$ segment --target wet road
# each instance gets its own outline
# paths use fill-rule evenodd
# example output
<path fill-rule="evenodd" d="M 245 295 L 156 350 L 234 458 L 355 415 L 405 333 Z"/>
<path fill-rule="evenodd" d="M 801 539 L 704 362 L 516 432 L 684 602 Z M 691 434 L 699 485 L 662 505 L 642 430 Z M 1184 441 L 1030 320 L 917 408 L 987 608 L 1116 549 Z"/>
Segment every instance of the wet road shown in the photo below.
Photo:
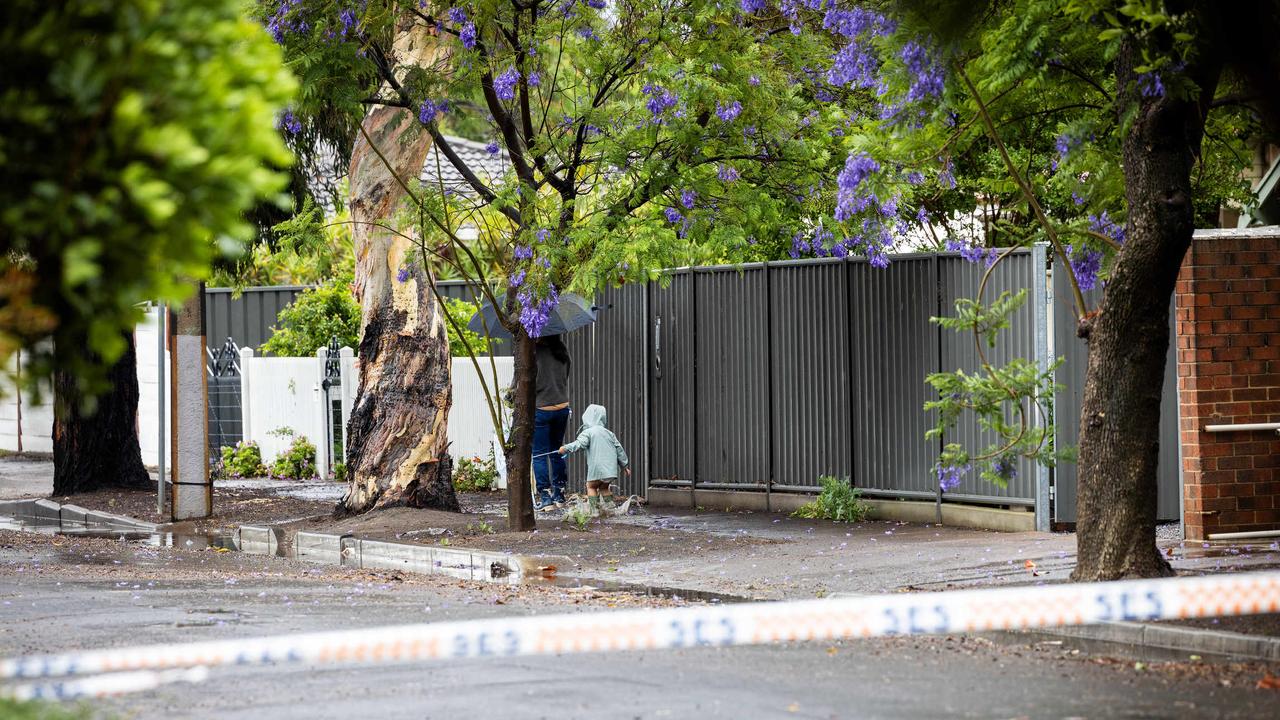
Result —
<path fill-rule="evenodd" d="M 1272 717 L 1279 698 L 1274 691 L 1252 690 L 1253 671 L 1231 674 L 1137 671 L 1131 662 L 1101 662 L 1087 652 L 1072 654 L 1069 647 L 1028 638 L 994 643 L 984 638 L 917 638 L 873 641 L 469 661 L 399 666 L 287 666 L 213 669 L 209 682 L 174 686 L 103 702 L 99 707 L 135 718 L 502 718 L 867 717 Z M 402 623 L 576 610 L 629 602 L 624 598 L 597 598 L 584 608 L 577 594 L 560 589 L 516 591 L 441 579 L 323 570 L 281 559 L 137 548 L 129 544 L 77 540 L 54 546 L 0 545 L 0 655 L 163 642 L 179 642 Z"/>

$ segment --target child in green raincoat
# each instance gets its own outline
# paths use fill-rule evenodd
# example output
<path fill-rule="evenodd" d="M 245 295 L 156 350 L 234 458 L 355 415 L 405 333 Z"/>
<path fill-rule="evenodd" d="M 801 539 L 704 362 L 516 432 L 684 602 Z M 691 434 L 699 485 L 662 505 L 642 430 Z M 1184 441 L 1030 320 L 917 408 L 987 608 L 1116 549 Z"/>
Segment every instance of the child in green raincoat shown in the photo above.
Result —
<path fill-rule="evenodd" d="M 628 477 L 631 473 L 628 456 L 614 433 L 606 428 L 607 420 L 605 407 L 593 403 L 587 407 L 582 416 L 582 428 L 574 441 L 559 448 L 558 452 L 562 455 L 581 450 L 587 450 L 587 486 L 588 502 L 593 512 L 606 512 L 613 509 L 612 481 L 617 479 L 619 466 L 623 466 Z"/>

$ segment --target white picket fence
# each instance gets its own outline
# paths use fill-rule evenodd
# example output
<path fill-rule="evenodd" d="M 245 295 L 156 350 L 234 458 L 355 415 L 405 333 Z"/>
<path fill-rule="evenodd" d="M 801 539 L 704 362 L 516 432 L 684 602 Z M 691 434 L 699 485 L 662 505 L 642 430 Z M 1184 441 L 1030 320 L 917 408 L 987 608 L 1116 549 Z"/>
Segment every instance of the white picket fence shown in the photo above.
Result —
<path fill-rule="evenodd" d="M 327 433 L 324 382 L 325 350 L 318 350 L 315 357 L 295 358 L 257 357 L 251 348 L 240 349 L 243 439 L 257 441 L 268 464 L 289 447 L 293 439 L 275 431 L 286 427 L 295 435 L 304 435 L 317 446 L 317 471 L 324 478 L 330 470 L 324 443 Z M 452 359 L 453 404 L 449 417 L 450 454 L 456 460 L 462 457 L 487 457 L 495 434 L 479 377 L 469 357 Z M 53 419 L 51 390 L 44 390 L 40 405 L 27 393 L 18 393 L 12 386 L 0 385 L 0 450 L 51 453 Z M 158 376 L 163 371 L 168 389 L 169 369 L 167 351 L 162 366 L 158 358 L 157 314 L 153 309 L 135 330 L 140 393 L 137 425 L 144 464 L 157 466 Z M 358 364 L 350 348 L 340 349 L 341 384 L 331 390 L 330 397 L 341 404 L 342 447 L 346 447 L 345 429 L 358 388 Z M 493 367 L 486 356 L 480 363 L 492 393 L 494 386 L 491 369 L 496 368 L 499 388 L 510 385 L 513 373 L 512 357 L 493 357 Z M 167 404 L 165 429 L 171 427 Z"/>

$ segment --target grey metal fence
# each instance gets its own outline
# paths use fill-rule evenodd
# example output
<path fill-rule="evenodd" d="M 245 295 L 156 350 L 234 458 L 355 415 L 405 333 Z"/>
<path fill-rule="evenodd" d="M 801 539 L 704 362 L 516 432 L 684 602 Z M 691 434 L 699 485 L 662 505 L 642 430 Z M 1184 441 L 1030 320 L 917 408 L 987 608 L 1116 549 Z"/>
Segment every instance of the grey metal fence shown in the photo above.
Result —
<path fill-rule="evenodd" d="M 1055 397 L 1056 441 L 1061 448 L 1078 444 L 1080 417 L 1087 367 L 1087 343 L 1076 335 L 1077 324 L 1072 307 L 1070 282 L 1064 272 L 1054 272 L 1053 284 L 1055 298 L 1053 321 L 1054 355 L 1064 360 L 1057 374 L 1061 389 Z M 1157 480 L 1157 518 L 1163 521 L 1178 520 L 1181 516 L 1181 462 L 1179 456 L 1179 413 L 1176 385 L 1176 367 L 1175 316 L 1171 300 L 1170 317 L 1170 346 L 1167 354 L 1165 377 L 1161 393 L 1160 446 Z M 1067 524 L 1076 522 L 1077 498 L 1077 468 L 1075 463 L 1063 462 L 1055 468 L 1054 522 Z M 1091 308 L 1096 308 L 1102 297 L 1102 289 L 1085 292 L 1085 300 Z"/>
<path fill-rule="evenodd" d="M 979 367 L 971 336 L 938 327 L 929 318 L 952 313 L 955 298 L 974 296 L 984 268 L 945 254 L 900 256 L 886 269 L 877 269 L 860 260 L 821 260 L 679 270 L 645 289 L 630 287 L 605 291 L 599 304 L 609 306 L 592 328 L 568 336 L 575 367 L 572 394 L 575 406 L 604 401 L 620 433 L 637 434 L 631 419 L 640 417 L 647 428 L 648 483 L 657 486 L 814 493 L 823 474 L 849 478 L 869 495 L 936 498 L 937 480 L 933 468 L 942 442 L 925 442 L 924 433 L 933 421 L 922 407 L 932 394 L 924 379 L 932 371 Z M 1031 297 L 989 359 L 993 364 L 1017 356 L 1048 363 L 1043 248 L 1017 252 L 993 273 L 986 296 L 1026 288 Z M 947 498 L 1005 506 L 1036 506 L 1039 493 L 1047 497 L 1047 472 L 1024 461 L 1007 489 L 970 478 Z M 960 428 L 958 439 L 976 446 L 986 439 L 975 425 Z"/>
<path fill-rule="evenodd" d="M 219 343 L 226 338 L 232 338 L 240 347 L 251 347 L 256 351 L 271 337 L 273 330 L 279 323 L 279 313 L 297 298 L 300 293 L 314 286 L 275 286 L 271 287 L 251 287 L 238 290 L 230 288 L 206 288 L 206 332 L 209 343 Z M 439 281 L 437 286 L 440 296 L 472 302 L 479 296 L 465 281 Z M 495 341 L 491 346 L 493 354 L 501 356 L 510 355 L 510 347 L 505 341 Z"/>

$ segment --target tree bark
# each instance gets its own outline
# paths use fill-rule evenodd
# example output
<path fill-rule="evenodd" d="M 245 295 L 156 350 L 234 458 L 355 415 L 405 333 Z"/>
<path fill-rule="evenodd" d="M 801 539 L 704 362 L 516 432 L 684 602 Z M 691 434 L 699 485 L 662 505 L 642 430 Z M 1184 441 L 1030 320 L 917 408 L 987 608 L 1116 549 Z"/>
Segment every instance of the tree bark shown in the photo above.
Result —
<path fill-rule="evenodd" d="M 514 401 L 512 430 L 510 440 L 506 447 L 506 462 L 508 470 L 508 528 L 513 531 L 528 531 L 536 528 L 532 502 L 532 489 L 530 484 L 533 423 L 535 404 L 536 380 L 535 340 L 529 337 L 521 327 L 517 329 L 514 341 L 513 396 Z"/>
<path fill-rule="evenodd" d="M 1211 59 L 1201 55 L 1201 66 L 1186 69 L 1200 85 L 1201 97 L 1185 98 L 1172 92 L 1160 98 L 1139 97 L 1137 66 L 1143 58 L 1132 40 L 1125 42 L 1118 57 L 1116 75 L 1122 98 L 1119 106 L 1139 108 L 1122 143 L 1128 216 L 1126 241 L 1118 256 L 1096 318 L 1083 322 L 1080 331 L 1089 341 L 1088 364 L 1080 427 L 1078 516 L 1077 520 L 1078 560 L 1072 579 L 1082 581 L 1165 576 L 1172 572 L 1155 543 L 1160 404 L 1169 338 L 1169 301 L 1194 229 L 1191 174 L 1204 130 L 1204 115 L 1217 83 L 1218 72 Z"/>
<path fill-rule="evenodd" d="M 362 307 L 362 337 L 359 349 L 359 390 L 348 425 L 348 470 L 351 479 L 348 493 L 334 511 L 341 516 L 399 504 L 456 511 L 460 510 L 451 482 L 451 460 L 448 453 L 447 420 L 451 404 L 450 354 L 443 313 L 432 292 L 433 277 L 413 241 L 372 224 L 393 225 L 396 208 L 406 194 L 404 185 L 413 182 L 420 173 L 432 142 L 409 110 L 379 106 L 364 119 L 364 133 L 355 142 L 350 167 L 351 210 L 356 254 L 356 293 Z M 420 28 L 397 36 L 396 51 L 401 63 L 429 67 L 438 51 L 436 39 Z"/>
<path fill-rule="evenodd" d="M 53 496 L 62 496 L 108 488 L 153 488 L 152 481 L 142 462 L 136 424 L 139 392 L 136 370 L 136 352 L 132 333 L 124 333 L 128 348 L 110 369 L 107 378 L 111 386 L 110 392 L 88 402 L 81 391 L 77 376 L 64 371 L 54 372 L 54 398 L 55 414 L 53 430 L 54 472 Z"/>

